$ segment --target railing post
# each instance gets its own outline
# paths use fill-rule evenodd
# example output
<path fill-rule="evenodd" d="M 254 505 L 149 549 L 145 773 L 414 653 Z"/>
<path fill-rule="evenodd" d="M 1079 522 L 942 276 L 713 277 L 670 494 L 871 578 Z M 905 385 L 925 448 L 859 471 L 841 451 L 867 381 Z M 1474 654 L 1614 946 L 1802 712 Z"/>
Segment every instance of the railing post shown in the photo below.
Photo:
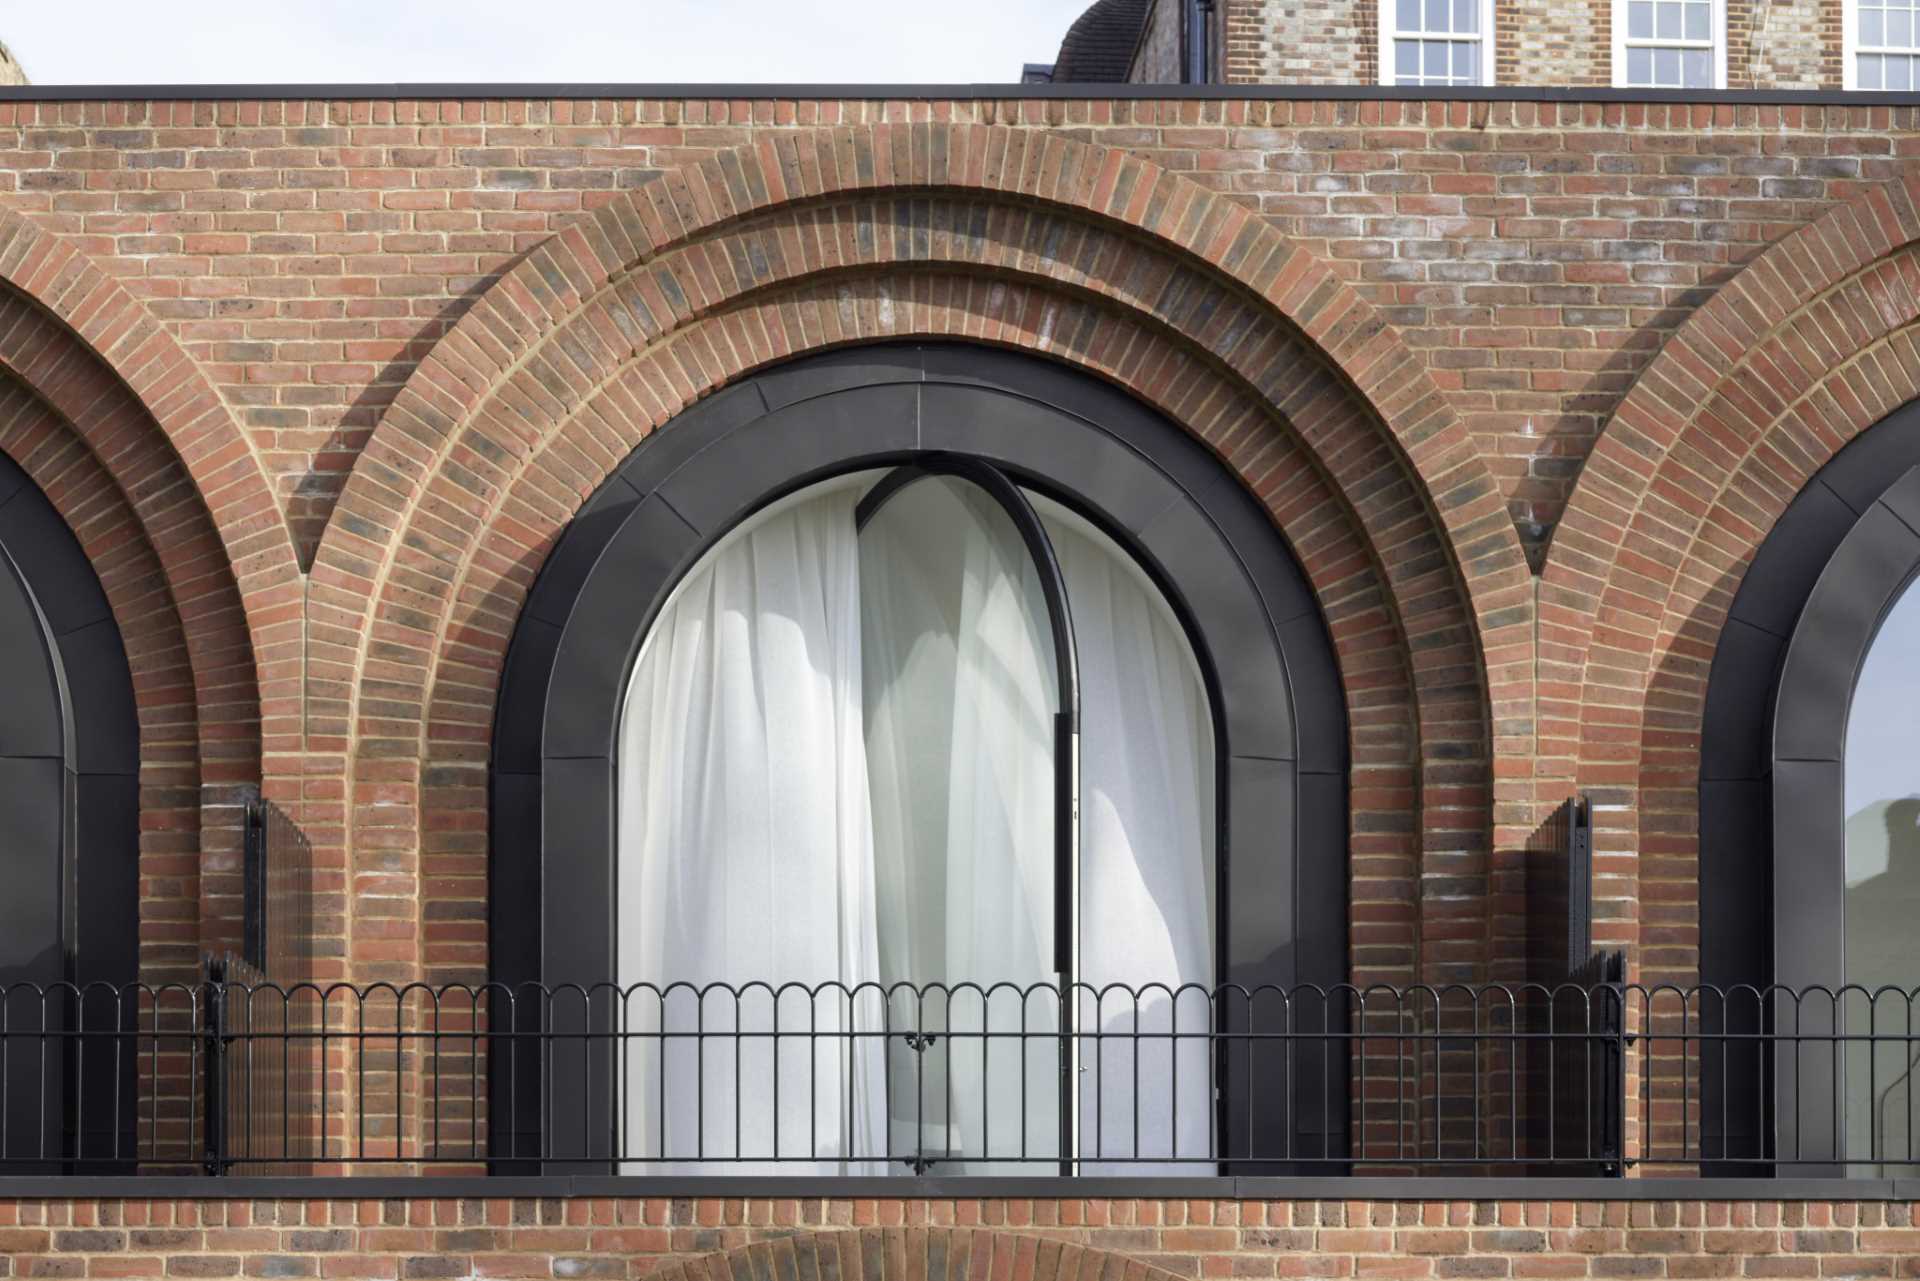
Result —
<path fill-rule="evenodd" d="M 1614 1003 L 1611 1077 L 1607 1097 L 1611 1114 L 1605 1137 L 1609 1158 L 1602 1167 L 1610 1177 L 1624 1178 L 1626 1173 L 1625 1140 L 1625 1121 L 1629 1072 L 1627 1068 L 1631 1039 L 1628 1032 L 1624 957 L 1616 953 L 1606 959 L 1609 968 L 1619 964 L 1621 973 L 1609 974 L 1606 989 Z M 1643 1136 L 1650 1134 L 1650 1118 L 1642 1117 Z"/>
<path fill-rule="evenodd" d="M 204 1076 L 203 1171 L 212 1176 L 224 1175 L 227 1169 L 226 1144 L 226 1049 L 225 988 L 223 967 L 217 959 L 209 957 L 206 966 L 207 982 L 205 986 L 203 1070 Z"/>

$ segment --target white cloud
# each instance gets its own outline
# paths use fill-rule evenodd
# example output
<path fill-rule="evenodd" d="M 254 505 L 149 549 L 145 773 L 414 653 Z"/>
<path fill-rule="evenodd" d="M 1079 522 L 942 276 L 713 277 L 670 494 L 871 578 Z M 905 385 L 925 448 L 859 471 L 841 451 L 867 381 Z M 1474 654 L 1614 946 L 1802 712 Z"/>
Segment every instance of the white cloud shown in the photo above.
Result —
<path fill-rule="evenodd" d="M 71 0 L 64 4 L 0 2 L 0 35 L 37 84 L 161 84 L 451 82 L 622 82 L 1007 83 L 1017 79 L 1022 62 L 1051 62 L 1065 29 L 1091 0 L 716 0 L 257 0 L 173 4 L 142 0 Z"/>

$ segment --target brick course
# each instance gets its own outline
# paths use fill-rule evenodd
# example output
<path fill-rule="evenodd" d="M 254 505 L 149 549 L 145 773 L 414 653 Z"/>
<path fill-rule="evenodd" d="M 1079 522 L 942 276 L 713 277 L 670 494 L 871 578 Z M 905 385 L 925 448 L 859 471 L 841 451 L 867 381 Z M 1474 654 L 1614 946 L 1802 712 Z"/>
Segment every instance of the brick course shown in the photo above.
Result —
<path fill-rule="evenodd" d="M 1920 1275 L 1920 1231 L 1906 1202 L 1544 1201 L 1265 1201 L 1069 1199 L 581 1198 L 563 1199 L 76 1200 L 0 1202 L 0 1265 L 20 1277 L 308 1277 L 368 1279 L 654 1277 L 667 1281 L 861 1276 L 877 1281 L 1162 1281 L 1165 1277 L 1467 1278 L 1899 1278 Z"/>

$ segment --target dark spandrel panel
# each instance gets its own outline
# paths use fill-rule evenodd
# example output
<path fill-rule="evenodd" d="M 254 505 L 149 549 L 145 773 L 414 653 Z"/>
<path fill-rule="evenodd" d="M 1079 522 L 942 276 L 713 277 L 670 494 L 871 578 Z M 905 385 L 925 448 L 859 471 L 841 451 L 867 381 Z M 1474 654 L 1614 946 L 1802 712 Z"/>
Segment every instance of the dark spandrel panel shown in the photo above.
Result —
<path fill-rule="evenodd" d="M 64 855 L 61 817 L 66 800 L 64 770 L 58 759 L 25 759 L 0 756 L 0 830 L 8 834 L 0 846 L 0 880 L 7 888 L 0 896 L 0 983 L 57 981 L 67 977 L 62 922 Z"/>

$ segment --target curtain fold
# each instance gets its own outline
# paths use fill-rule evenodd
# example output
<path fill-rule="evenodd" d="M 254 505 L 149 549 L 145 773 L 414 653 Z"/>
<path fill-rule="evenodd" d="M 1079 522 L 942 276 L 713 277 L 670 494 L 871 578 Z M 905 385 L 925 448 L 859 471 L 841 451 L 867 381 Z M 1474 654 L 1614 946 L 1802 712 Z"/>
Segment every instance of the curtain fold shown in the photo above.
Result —
<path fill-rule="evenodd" d="M 1086 1173 L 1177 1173 L 1194 1169 L 1169 1163 L 1213 1155 L 1212 989 L 1214 978 L 1215 787 L 1212 720 L 1199 668 L 1183 630 L 1158 589 L 1125 551 L 1088 523 L 1057 504 L 1036 498 L 1072 607 L 1080 684 L 1078 978 L 1088 990 L 1080 998 L 1079 1151 Z"/>
<path fill-rule="evenodd" d="M 1032 989 L 1053 981 L 1054 714 L 1059 706 L 1048 617 L 1036 569 L 1007 513 L 976 486 L 946 477 L 915 481 L 884 505 L 861 534 L 867 736 L 882 902 L 882 965 L 888 983 L 945 986 L 928 997 L 896 1000 L 895 1018 L 937 1038 L 891 1058 L 893 1134 L 899 1151 L 936 1156 L 944 1173 L 986 1173 L 998 1168 L 991 1159 L 1059 1156 L 1058 998 Z"/>
<path fill-rule="evenodd" d="M 707 555 L 676 590 L 647 637 L 631 678 L 622 725 L 618 978 L 623 986 L 648 982 L 627 1000 L 625 1153 L 665 1159 L 646 1170 L 692 1169 L 675 1163 L 716 1158 L 766 1160 L 765 1171 L 875 1174 L 885 1142 L 884 1069 L 878 1040 L 835 1035 L 873 1024 L 878 954 L 860 674 L 859 567 L 852 521 L 857 490 L 844 487 L 764 513 Z M 829 985 L 825 997 L 749 984 Z M 827 1033 L 817 1040 L 770 1036 L 777 1016 L 783 1029 Z M 702 1042 L 690 1034 L 701 1031 L 764 1034 Z M 712 983 L 728 983 L 743 996 L 699 991 Z M 810 1158 L 811 1164 L 771 1163 L 776 1156 Z"/>

